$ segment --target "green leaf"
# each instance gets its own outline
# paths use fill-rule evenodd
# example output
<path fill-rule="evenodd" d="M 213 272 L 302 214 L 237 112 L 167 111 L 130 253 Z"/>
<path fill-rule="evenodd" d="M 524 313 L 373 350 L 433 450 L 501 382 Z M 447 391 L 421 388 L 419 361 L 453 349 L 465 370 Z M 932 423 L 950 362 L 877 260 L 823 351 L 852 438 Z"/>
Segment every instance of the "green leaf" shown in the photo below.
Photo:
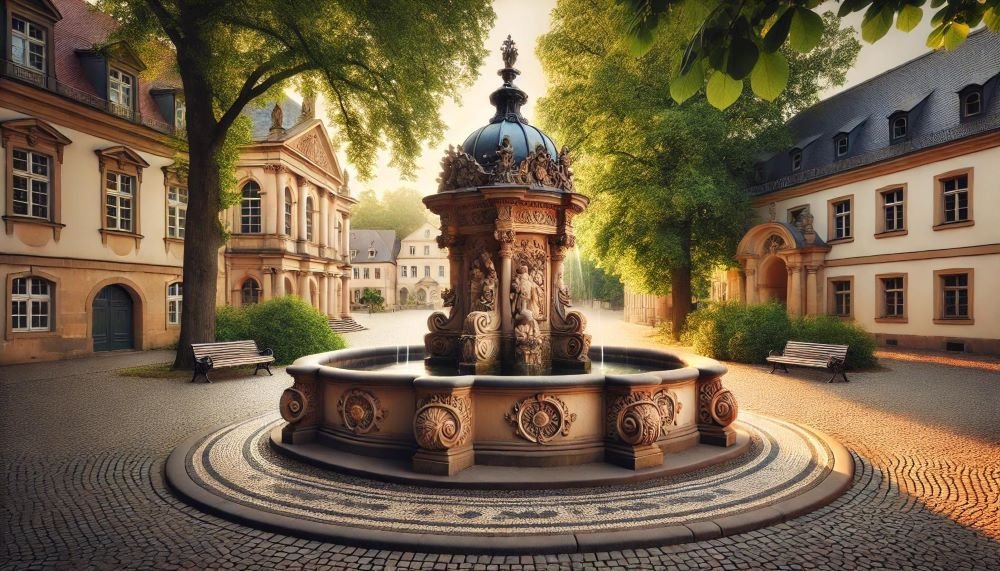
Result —
<path fill-rule="evenodd" d="M 635 33 L 626 35 L 626 42 L 629 52 L 634 56 L 638 57 L 646 54 L 651 48 L 655 42 L 655 38 L 652 32 L 647 29 L 638 29 Z"/>
<path fill-rule="evenodd" d="M 814 12 L 805 8 L 795 8 L 791 23 L 789 34 L 789 44 L 792 49 L 801 53 L 806 53 L 813 49 L 820 41 L 824 30 L 824 26 L 822 18 Z"/>
<path fill-rule="evenodd" d="M 940 49 L 944 43 L 944 36 L 947 26 L 948 25 L 939 25 L 933 29 L 929 35 L 926 44 L 928 48 L 935 49 Z"/>
<path fill-rule="evenodd" d="M 671 97 L 679 104 L 682 103 L 700 90 L 704 83 L 703 66 L 699 63 L 695 63 L 686 74 L 681 75 L 670 81 L 669 89 Z"/>
<path fill-rule="evenodd" d="M 750 77 L 752 89 L 757 96 L 767 101 L 772 101 L 779 96 L 786 86 L 789 74 L 789 67 L 786 59 L 781 52 L 768 53 L 764 51 L 759 57 Z"/>
<path fill-rule="evenodd" d="M 882 38 L 888 31 L 891 27 L 893 22 L 894 10 L 890 7 L 886 5 L 881 6 L 873 4 L 866 13 L 862 22 L 862 38 L 869 43 L 873 43 Z"/>
<path fill-rule="evenodd" d="M 778 19 L 768 31 L 766 35 L 763 39 L 763 46 L 765 51 L 772 52 L 778 50 L 787 38 L 794 13 L 793 9 L 787 9 Z"/>
<path fill-rule="evenodd" d="M 743 86 L 743 81 L 732 78 L 720 71 L 715 71 L 709 78 L 706 89 L 706 97 L 709 103 L 714 107 L 721 110 L 725 109 L 734 103 L 739 97 L 742 92 Z"/>
<path fill-rule="evenodd" d="M 990 8 L 985 11 L 983 18 L 984 23 L 989 30 L 996 33 L 1000 33 L 1000 6 L 995 8 Z"/>
<path fill-rule="evenodd" d="M 921 20 L 923 13 L 922 8 L 909 4 L 904 4 L 900 10 L 896 19 L 896 28 L 904 32 L 909 32 L 917 26 Z"/>
<path fill-rule="evenodd" d="M 951 22 L 944 33 L 943 43 L 946 50 L 953 50 L 962 44 L 965 40 L 970 30 L 969 26 L 967 24 L 956 22 Z"/>
<path fill-rule="evenodd" d="M 840 19 L 850 14 L 861 10 L 871 3 L 871 0 L 844 0 L 841 4 L 837 14 Z"/>
<path fill-rule="evenodd" d="M 756 45 L 750 40 L 743 38 L 734 38 L 730 45 L 726 68 L 727 74 L 736 79 L 743 79 L 753 70 L 758 58 L 759 51 Z"/>

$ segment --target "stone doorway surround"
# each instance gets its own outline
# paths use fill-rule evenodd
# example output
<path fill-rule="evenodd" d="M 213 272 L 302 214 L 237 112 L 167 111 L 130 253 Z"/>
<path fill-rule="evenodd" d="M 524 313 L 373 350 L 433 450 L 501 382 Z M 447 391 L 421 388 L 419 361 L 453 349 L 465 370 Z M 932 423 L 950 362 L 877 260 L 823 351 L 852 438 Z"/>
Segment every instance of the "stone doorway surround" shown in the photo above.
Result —
<path fill-rule="evenodd" d="M 806 210 L 793 224 L 774 221 L 759 224 L 749 229 L 739 243 L 737 258 L 742 267 L 737 294 L 740 300 L 747 303 L 761 303 L 780 296 L 780 290 L 767 280 L 767 273 L 773 274 L 776 263 L 783 263 L 787 276 L 784 296 L 788 313 L 793 316 L 818 314 L 826 310 L 823 294 L 823 269 L 826 257 L 831 248 L 817 235 L 812 226 L 812 215 Z"/>

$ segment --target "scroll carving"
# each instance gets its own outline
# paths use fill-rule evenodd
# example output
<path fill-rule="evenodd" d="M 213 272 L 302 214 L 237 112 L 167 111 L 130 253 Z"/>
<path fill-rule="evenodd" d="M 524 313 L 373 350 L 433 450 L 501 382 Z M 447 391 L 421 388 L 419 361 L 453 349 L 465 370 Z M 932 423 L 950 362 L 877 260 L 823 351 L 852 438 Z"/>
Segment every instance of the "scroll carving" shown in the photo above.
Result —
<path fill-rule="evenodd" d="M 470 398 L 466 395 L 434 394 L 420 400 L 414 417 L 413 426 L 414 437 L 420 447 L 429 450 L 445 450 L 466 444 L 470 436 L 472 425 L 472 410 Z"/>
<path fill-rule="evenodd" d="M 722 385 L 721 379 L 716 378 L 699 385 L 698 394 L 698 423 L 703 424 L 714 424 L 724 428 L 736 420 L 738 413 L 738 404 L 733 394 Z"/>
<path fill-rule="evenodd" d="M 676 400 L 669 392 L 661 390 L 654 394 L 648 391 L 641 391 L 619 396 L 614 400 L 607 413 L 607 433 L 609 438 L 619 440 L 633 446 L 647 446 L 653 444 L 662 435 L 667 434 L 667 426 L 674 423 L 678 409 Z"/>

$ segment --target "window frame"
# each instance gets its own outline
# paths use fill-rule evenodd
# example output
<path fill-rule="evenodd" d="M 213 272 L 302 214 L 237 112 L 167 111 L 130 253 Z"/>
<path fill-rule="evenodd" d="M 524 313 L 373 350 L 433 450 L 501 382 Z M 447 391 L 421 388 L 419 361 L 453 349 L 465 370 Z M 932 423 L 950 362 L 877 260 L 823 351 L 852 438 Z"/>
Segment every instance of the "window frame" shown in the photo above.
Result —
<path fill-rule="evenodd" d="M 960 92 L 959 97 L 960 116 L 962 121 L 982 116 L 984 112 L 984 92 L 982 86 L 970 86 Z M 974 113 L 969 113 L 968 110 L 969 99 L 974 96 L 977 98 L 978 110 Z"/>
<path fill-rule="evenodd" d="M 407 267 L 406 265 L 402 265 L 401 268 L 401 277 L 404 278 L 408 277 L 407 272 Z"/>
<path fill-rule="evenodd" d="M 261 193 L 261 185 L 255 180 L 249 179 L 240 186 L 239 219 L 239 234 L 261 234 L 264 228 L 263 221 L 263 207 Z M 248 189 L 256 191 L 256 196 L 247 196 L 246 194 Z M 256 204 L 256 214 L 253 213 L 253 200 Z M 256 217 L 256 230 L 253 230 L 254 226 L 254 217 Z M 250 208 L 249 213 L 245 213 L 245 208 Z M 249 200 L 251 203 L 245 205 Z"/>
<path fill-rule="evenodd" d="M 109 64 L 107 74 L 107 98 L 109 109 L 112 113 L 121 117 L 133 118 L 136 114 L 137 76 L 121 68 Z M 115 100 L 116 93 L 119 100 Z"/>
<path fill-rule="evenodd" d="M 841 133 L 834 137 L 834 159 L 840 159 L 848 155 L 850 151 L 850 135 L 847 133 Z M 841 152 L 841 143 L 843 143 L 843 152 Z"/>
<path fill-rule="evenodd" d="M 306 241 L 313 243 L 315 234 L 314 229 L 315 223 L 314 219 L 315 215 L 315 203 L 312 196 L 307 196 L 306 201 L 306 217 L 305 221 L 306 231 Z"/>
<path fill-rule="evenodd" d="M 876 274 L 875 279 L 875 284 L 877 293 L 875 322 L 880 323 L 908 323 L 908 304 L 909 300 L 908 289 L 908 273 L 902 272 L 892 272 L 894 273 Z M 898 291 L 902 298 L 902 313 L 898 315 L 889 315 L 888 310 L 887 296 L 889 292 L 886 288 L 886 281 L 900 279 L 901 285 Z"/>
<path fill-rule="evenodd" d="M 827 203 L 828 218 L 827 239 L 828 244 L 852 242 L 854 239 L 855 213 L 854 204 L 854 194 L 830 199 Z M 846 217 L 847 234 L 843 236 L 837 237 L 836 219 Z M 837 206 L 847 202 L 848 208 L 847 213 L 836 213 Z"/>
<path fill-rule="evenodd" d="M 293 236 L 293 221 L 294 213 L 293 198 L 291 190 L 287 186 L 284 190 L 284 202 L 283 206 L 284 210 L 283 215 L 283 228 L 285 236 Z"/>
<path fill-rule="evenodd" d="M 938 231 L 971 226 L 975 225 L 974 216 L 974 167 L 961 168 L 939 174 L 934 177 L 934 223 L 933 230 Z M 967 185 L 965 190 L 967 206 L 967 219 L 949 222 L 945 221 L 946 212 L 945 207 L 946 192 L 944 188 L 946 181 L 958 178 L 962 176 L 966 176 Z"/>
<path fill-rule="evenodd" d="M 136 179 L 133 175 L 111 170 L 105 173 L 105 201 L 104 205 L 105 227 L 109 230 L 125 233 L 134 233 L 137 203 L 136 198 Z M 114 202 L 114 215 L 109 214 L 112 198 Z M 113 180 L 116 187 L 112 189 L 110 185 Z M 127 192 L 121 189 L 126 186 L 130 187 Z M 127 217 L 122 215 L 122 211 L 128 211 Z M 127 227 L 123 223 L 127 221 Z"/>
<path fill-rule="evenodd" d="M 431 255 L 430 250 L 430 246 L 428 245 L 424 245 L 423 248 L 423 255 L 425 256 L 429 256 Z"/>
<path fill-rule="evenodd" d="M 362 269 L 362 273 L 363 279 L 367 279 L 365 280 L 371 279 L 371 275 L 370 268 L 366 267 Z"/>
<path fill-rule="evenodd" d="M 100 192 L 100 231 L 102 235 L 102 244 L 107 245 L 108 236 L 121 236 L 133 238 L 137 248 L 142 237 L 141 231 L 142 179 L 143 170 L 149 166 L 136 152 L 126 147 L 118 146 L 95 151 L 99 158 L 101 191 Z M 108 174 L 124 175 L 134 178 L 134 187 L 132 195 L 131 212 L 131 230 L 125 230 L 109 227 L 107 218 L 108 192 Z"/>
<path fill-rule="evenodd" d="M 836 317 L 843 319 L 854 319 L 855 298 L 854 275 L 846 276 L 841 276 L 833 276 L 827 278 L 827 314 Z M 836 312 L 837 306 L 836 302 L 838 294 L 843 294 L 844 292 L 838 292 L 835 284 L 839 282 L 847 282 L 849 288 L 846 292 L 848 296 L 849 312 L 842 314 Z"/>
<path fill-rule="evenodd" d="M 11 39 L 7 49 L 8 60 L 13 64 L 44 76 L 49 75 L 49 52 L 51 31 L 48 26 L 38 24 L 35 20 L 22 16 L 18 13 L 10 12 L 5 24 Z M 32 53 L 30 48 L 34 45 L 40 45 L 42 49 L 41 59 L 43 67 L 40 69 L 32 65 L 31 60 Z M 24 43 L 24 50 L 23 54 L 25 59 L 23 63 L 16 61 L 13 50 L 15 38 L 21 38 Z M 15 19 L 25 23 L 25 32 L 16 31 L 13 24 Z M 43 34 L 41 39 L 33 38 L 30 33 L 30 28 L 35 28 Z"/>
<path fill-rule="evenodd" d="M 894 144 L 908 140 L 910 136 L 908 113 L 902 112 L 893 114 L 889 118 L 889 136 L 890 144 Z M 903 130 L 902 134 L 897 135 L 896 129 L 898 121 L 902 121 Z"/>
<path fill-rule="evenodd" d="M 6 330 L 12 335 L 21 336 L 25 334 L 51 333 L 55 331 L 55 313 L 56 283 L 48 278 L 35 274 L 13 275 L 7 280 L 8 308 Z M 44 303 L 46 307 L 45 313 L 46 325 L 36 327 L 31 323 L 36 316 L 35 303 L 40 304 Z M 37 294 L 32 291 L 35 281 L 46 285 L 46 294 Z M 23 316 L 27 325 L 23 328 L 14 326 L 14 318 Z M 25 293 L 15 293 L 14 289 L 16 284 L 22 280 L 25 284 Z M 23 303 L 25 308 L 23 314 L 14 312 L 14 303 Z"/>
<path fill-rule="evenodd" d="M 241 283 L 240 290 L 240 305 L 241 307 L 249 305 L 259 304 L 261 296 L 262 289 L 259 281 L 252 276 L 247 276 Z M 247 300 L 247 294 L 249 290 L 252 299 L 249 303 Z M 248 291 L 247 284 L 254 284 Z"/>
<path fill-rule="evenodd" d="M 186 223 L 186 214 L 189 197 L 187 187 L 178 183 L 172 183 L 168 182 L 167 187 L 166 199 L 167 205 L 166 209 L 167 221 L 167 237 L 172 239 L 183 240 Z M 174 222 L 171 225 L 171 210 L 174 209 L 173 218 Z M 172 199 L 171 196 L 172 190 L 176 192 L 176 197 Z"/>
<path fill-rule="evenodd" d="M 51 217 L 53 158 L 47 154 L 26 148 L 20 148 L 14 147 L 11 153 L 13 176 L 10 188 L 12 196 L 11 200 L 13 209 L 12 215 L 48 221 Z M 25 179 L 25 201 L 18 201 L 15 195 L 16 187 L 13 183 L 14 178 Z M 42 175 L 35 172 L 35 158 L 44 159 L 46 173 Z M 14 156 L 20 153 L 24 153 L 25 170 L 19 170 L 15 164 L 21 160 Z M 35 199 L 37 194 L 45 194 L 44 205 L 37 204 Z M 43 183 L 45 188 L 44 193 L 36 193 L 35 188 L 36 183 Z M 45 208 L 45 216 L 39 216 L 33 213 L 36 207 Z M 25 206 L 25 213 L 17 213 L 17 205 L 22 202 Z"/>
<path fill-rule="evenodd" d="M 975 287 L 974 268 L 947 268 L 933 271 L 934 285 L 934 314 L 933 323 L 941 325 L 974 325 L 974 291 Z M 949 276 L 961 275 L 965 274 L 967 278 L 967 284 L 965 288 L 967 292 L 967 315 L 958 317 L 944 317 L 946 288 L 944 284 L 944 279 Z"/>
<path fill-rule="evenodd" d="M 908 213 L 908 183 L 901 183 L 883 186 L 875 190 L 875 231 L 874 238 L 879 239 L 907 235 L 909 226 Z M 891 204 L 894 208 L 898 206 L 902 214 L 902 227 L 895 229 L 887 229 L 886 224 L 886 211 L 887 207 L 885 201 L 885 196 L 896 191 L 900 191 L 901 195 L 900 202 Z"/>
<path fill-rule="evenodd" d="M 166 322 L 168 327 L 177 326 L 181 324 L 182 309 L 183 303 L 183 284 L 180 280 L 167 284 L 166 305 Z M 177 291 L 173 291 L 175 286 Z M 173 318 L 170 316 L 173 312 Z"/>
<path fill-rule="evenodd" d="M 381 279 L 381 268 L 376 267 L 375 269 L 374 267 L 374 279 Z"/>
<path fill-rule="evenodd" d="M 444 278 L 445 276 L 445 266 L 443 265 L 439 265 L 438 268 L 439 269 L 438 273 L 438 277 L 440 278 Z"/>
<path fill-rule="evenodd" d="M 791 150 L 789 154 L 790 156 L 791 172 L 798 172 L 802 170 L 802 162 L 803 156 L 802 157 L 803 150 L 795 148 Z"/>
<path fill-rule="evenodd" d="M 48 156 L 50 160 L 49 173 L 48 217 L 44 218 L 14 214 L 13 199 L 13 192 L 5 192 L 5 208 L 3 218 L 6 235 L 11 236 L 17 224 L 29 224 L 49 227 L 53 234 L 53 239 L 58 242 L 62 228 L 66 227 L 61 222 L 61 191 L 63 148 L 72 142 L 50 125 L 38 119 L 29 118 L 12 120 L 0 123 L 0 143 L 4 150 L 4 188 L 13 189 L 13 155 L 15 149 Z"/>
<path fill-rule="evenodd" d="M 414 245 L 410 245 L 409 248 L 409 252 L 410 256 L 415 256 L 416 254 L 416 246 Z"/>
<path fill-rule="evenodd" d="M 353 269 L 352 275 L 353 279 L 358 280 L 360 279 L 360 267 L 356 266 Z"/>

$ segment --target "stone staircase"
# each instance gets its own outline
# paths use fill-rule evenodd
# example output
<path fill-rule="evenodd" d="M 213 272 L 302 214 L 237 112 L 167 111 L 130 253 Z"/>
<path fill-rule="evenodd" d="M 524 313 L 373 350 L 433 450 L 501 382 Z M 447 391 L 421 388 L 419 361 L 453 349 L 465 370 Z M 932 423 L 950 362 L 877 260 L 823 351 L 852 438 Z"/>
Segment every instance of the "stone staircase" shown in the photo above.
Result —
<path fill-rule="evenodd" d="M 366 330 L 366 328 L 356 322 L 352 317 L 350 317 L 343 319 L 337 319 L 333 318 L 329 319 L 329 325 L 334 332 L 341 333 L 347 333 Z"/>

